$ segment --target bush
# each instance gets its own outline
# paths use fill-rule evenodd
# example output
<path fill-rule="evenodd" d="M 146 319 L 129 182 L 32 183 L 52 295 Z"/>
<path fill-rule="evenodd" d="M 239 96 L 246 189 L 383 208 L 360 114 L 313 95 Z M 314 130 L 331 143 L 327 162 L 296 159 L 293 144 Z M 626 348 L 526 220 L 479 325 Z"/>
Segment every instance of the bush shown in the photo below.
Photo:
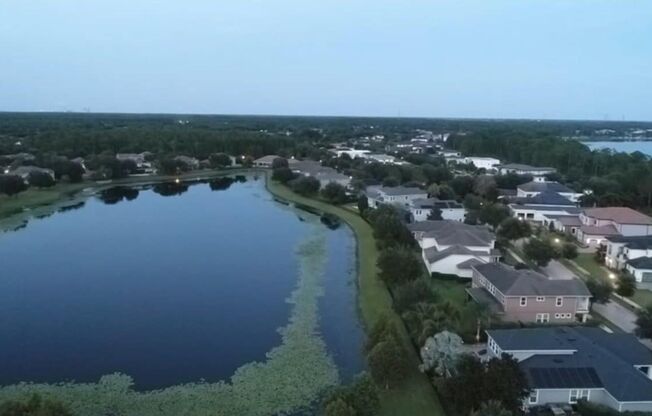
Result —
<path fill-rule="evenodd" d="M 636 282 L 633 276 L 629 274 L 622 274 L 619 278 L 616 290 L 617 294 L 624 297 L 630 297 L 634 295 L 636 288 Z"/>
<path fill-rule="evenodd" d="M 0 175 L 0 194 L 5 194 L 11 196 L 17 194 L 26 190 L 27 186 L 21 177 L 17 175 Z"/>
<path fill-rule="evenodd" d="M 211 167 L 214 168 L 221 169 L 232 165 L 232 160 L 227 154 L 223 153 L 214 153 L 209 156 L 209 162 Z"/>
<path fill-rule="evenodd" d="M 341 185 L 335 182 L 329 182 L 321 191 L 322 197 L 332 204 L 341 204 L 347 202 L 347 197 L 345 188 Z"/>
<path fill-rule="evenodd" d="M 320 186 L 320 182 L 315 178 L 311 176 L 303 176 L 299 178 L 292 181 L 291 184 L 293 191 L 301 195 L 307 196 L 311 196 L 316 194 L 319 190 Z"/>
<path fill-rule="evenodd" d="M 578 254 L 578 250 L 576 245 L 572 243 L 564 243 L 562 247 L 561 252 L 562 257 L 566 258 L 567 259 L 573 259 L 577 258 Z"/>
<path fill-rule="evenodd" d="M 609 282 L 603 281 L 596 279 L 589 279 L 586 283 L 587 287 L 593 296 L 592 301 L 599 303 L 606 303 L 609 299 L 613 291 L 613 286 Z"/>
<path fill-rule="evenodd" d="M 400 314 L 420 302 L 433 302 L 437 297 L 428 284 L 424 279 L 418 279 L 399 286 L 393 293 L 394 302 L 393 303 L 394 309 Z"/>
<path fill-rule="evenodd" d="M 272 174 L 272 179 L 284 184 L 285 184 L 294 179 L 296 175 L 292 170 L 286 167 L 274 168 Z"/>
<path fill-rule="evenodd" d="M 652 413 L 648 412 L 636 412 L 632 411 L 618 412 L 611 408 L 605 406 L 587 402 L 586 400 L 579 400 L 576 406 L 576 410 L 580 416 L 650 416 Z"/>
<path fill-rule="evenodd" d="M 44 400 L 38 395 L 34 394 L 28 401 L 8 401 L 0 404 L 0 416 L 72 416 L 72 412 L 60 402 L 52 400 Z"/>
<path fill-rule="evenodd" d="M 34 171 L 29 174 L 28 179 L 29 185 L 41 188 L 51 187 L 55 185 L 55 181 L 53 177 L 45 172 Z"/>

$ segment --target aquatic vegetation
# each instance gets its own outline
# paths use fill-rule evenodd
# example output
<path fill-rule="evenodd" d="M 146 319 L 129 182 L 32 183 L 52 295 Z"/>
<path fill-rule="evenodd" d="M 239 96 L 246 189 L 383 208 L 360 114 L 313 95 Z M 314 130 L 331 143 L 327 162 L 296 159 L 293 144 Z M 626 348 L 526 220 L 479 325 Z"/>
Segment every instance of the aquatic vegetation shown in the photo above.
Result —
<path fill-rule="evenodd" d="M 37 392 L 44 398 L 56 398 L 69 406 L 75 415 L 94 416 L 106 415 L 137 416 L 159 415 L 164 416 L 244 415 L 261 416 L 293 413 L 310 407 L 321 394 L 339 382 L 338 370 L 318 331 L 318 300 L 323 294 L 322 281 L 326 263 L 326 240 L 321 227 L 316 226 L 310 238 L 300 244 L 296 252 L 299 263 L 299 277 L 297 286 L 287 301 L 293 305 L 289 323 L 279 330 L 282 336 L 282 343 L 268 352 L 266 361 L 249 363 L 239 368 L 228 382 L 207 383 L 203 382 L 184 384 L 149 392 L 138 392 L 133 389 L 133 379 L 127 375 L 117 374 L 103 376 L 97 383 L 74 383 L 42 384 L 24 383 L 0 388 L 0 401 L 23 398 Z"/>

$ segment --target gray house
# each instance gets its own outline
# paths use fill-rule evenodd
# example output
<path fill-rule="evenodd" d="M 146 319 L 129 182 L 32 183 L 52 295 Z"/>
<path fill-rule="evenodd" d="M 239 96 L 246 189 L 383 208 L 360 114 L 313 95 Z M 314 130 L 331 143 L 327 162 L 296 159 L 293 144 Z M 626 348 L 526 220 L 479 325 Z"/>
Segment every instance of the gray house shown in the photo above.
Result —
<path fill-rule="evenodd" d="M 504 353 L 511 355 L 517 360 L 527 379 L 531 392 L 524 404 L 528 408 L 553 404 L 574 404 L 581 399 L 610 407 L 618 411 L 652 411 L 652 352 L 639 342 L 635 335 L 619 333 L 608 333 L 599 328 L 589 327 L 559 327 L 551 328 L 488 330 L 488 351 L 491 356 L 500 356 Z"/>
<path fill-rule="evenodd" d="M 382 204 L 386 204 L 397 205 L 406 208 L 410 206 L 414 200 L 424 199 L 428 196 L 427 192 L 419 188 L 413 187 L 404 187 L 402 186 L 392 187 L 372 186 L 367 188 L 365 193 L 367 197 L 369 206 L 375 208 Z"/>

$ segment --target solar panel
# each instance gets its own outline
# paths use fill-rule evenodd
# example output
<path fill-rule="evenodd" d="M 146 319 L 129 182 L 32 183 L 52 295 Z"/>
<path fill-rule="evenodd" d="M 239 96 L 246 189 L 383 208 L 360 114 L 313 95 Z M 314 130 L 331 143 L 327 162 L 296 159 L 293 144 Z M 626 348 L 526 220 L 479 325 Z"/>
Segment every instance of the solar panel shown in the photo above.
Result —
<path fill-rule="evenodd" d="M 593 368 L 584 367 L 574 368 L 547 368 L 530 368 L 528 371 L 534 388 L 590 388 L 603 386 L 597 374 Z"/>

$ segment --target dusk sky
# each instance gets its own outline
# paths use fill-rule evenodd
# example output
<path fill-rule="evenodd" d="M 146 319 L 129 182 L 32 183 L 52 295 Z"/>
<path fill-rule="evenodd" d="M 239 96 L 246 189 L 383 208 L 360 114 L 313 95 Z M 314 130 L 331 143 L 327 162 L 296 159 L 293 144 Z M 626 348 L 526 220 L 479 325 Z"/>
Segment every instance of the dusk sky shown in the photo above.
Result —
<path fill-rule="evenodd" d="M 504 0 L 452 1 L 260 0 L 160 1 L 122 0 L 0 0 L 0 111 L 62 111 L 248 114 L 396 116 L 652 120 L 652 0 Z"/>

